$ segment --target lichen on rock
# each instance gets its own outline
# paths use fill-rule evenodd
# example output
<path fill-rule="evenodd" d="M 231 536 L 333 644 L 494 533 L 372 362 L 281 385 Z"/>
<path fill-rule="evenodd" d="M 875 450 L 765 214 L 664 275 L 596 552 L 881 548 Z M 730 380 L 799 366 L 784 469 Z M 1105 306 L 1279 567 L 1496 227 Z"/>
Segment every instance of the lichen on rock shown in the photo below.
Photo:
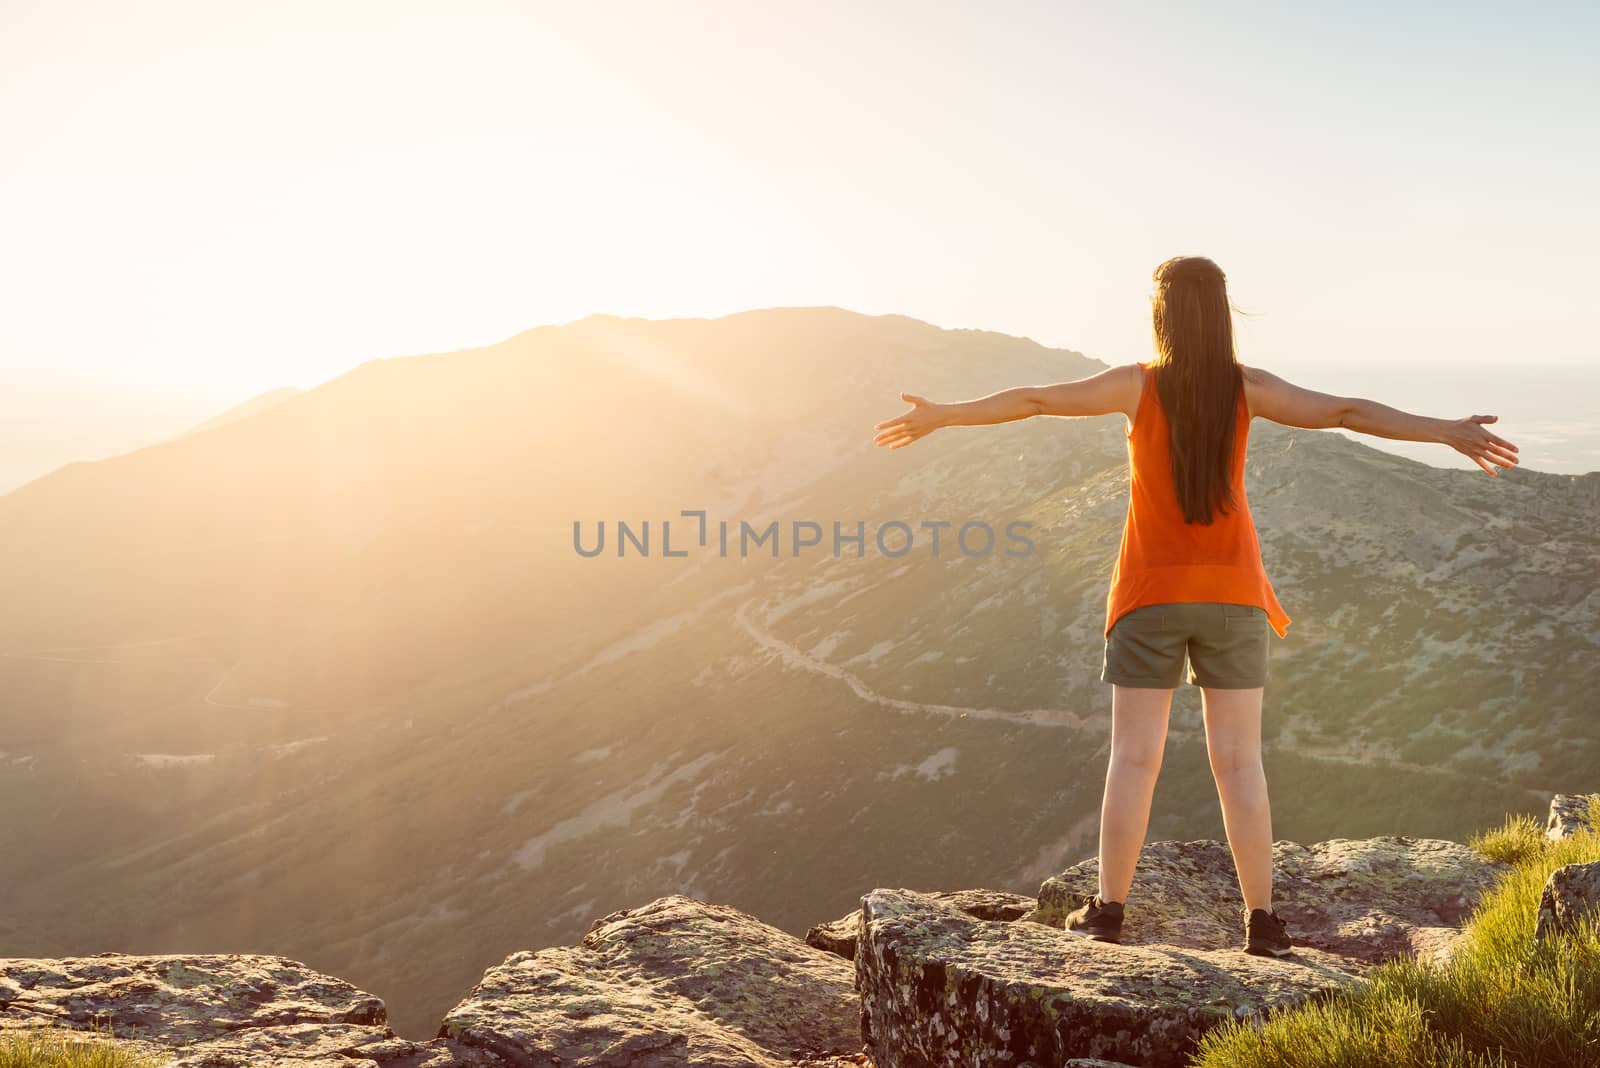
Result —
<path fill-rule="evenodd" d="M 513 954 L 495 968 L 446 1016 L 439 1035 L 491 1051 L 515 1066 L 694 1065 L 769 1068 L 856 1054 L 861 1048 L 852 969 L 846 961 L 730 907 L 673 894 L 637 908 L 618 911 L 596 920 L 579 945 Z"/>
<path fill-rule="evenodd" d="M 1600 861 L 1587 863 L 1562 865 L 1550 873 L 1542 890 L 1535 928 L 1535 940 L 1543 940 L 1573 929 L 1585 918 L 1600 920 Z"/>
<path fill-rule="evenodd" d="M 1591 801 L 1600 797 L 1595 794 L 1557 794 L 1552 796 L 1546 828 L 1546 837 L 1554 842 L 1584 831 L 1595 832 L 1600 831 L 1600 827 L 1595 827 L 1590 821 Z"/>
<path fill-rule="evenodd" d="M 952 905 L 975 918 L 987 920 L 1012 920 L 1021 918 L 1036 907 L 1038 899 L 1011 892 L 983 889 L 968 889 L 953 891 L 929 891 L 929 896 Z M 861 912 L 859 907 L 841 918 L 811 927 L 805 937 L 808 944 L 837 954 L 848 960 L 854 960 Z"/>
<path fill-rule="evenodd" d="M 1091 858 L 1045 881 L 1036 908 L 1015 922 L 981 920 L 931 895 L 900 889 L 876 889 L 863 897 L 856 964 L 865 1038 L 880 1068 L 1018 1063 L 1056 1064 L 1072 1057 L 1102 1057 L 1153 1066 L 1183 1064 L 1197 1036 L 1229 1017 L 1259 1017 L 1355 983 L 1379 962 L 1399 955 L 1445 960 L 1476 902 L 1508 866 L 1488 860 L 1459 842 L 1401 836 L 1334 840 L 1304 846 L 1285 840 L 1274 845 L 1274 907 L 1285 917 L 1297 946 L 1291 958 L 1255 957 L 1242 952 L 1244 911 L 1228 845 L 1212 840 L 1149 843 L 1140 855 L 1120 945 L 1087 941 L 1059 930 L 1077 895 L 1097 889 L 1097 862 Z"/>
<path fill-rule="evenodd" d="M 51 1027 L 84 1032 L 84 1041 L 119 1040 L 183 1068 L 206 1066 L 339 1063 L 347 1068 L 435 1068 L 497 1065 L 498 1059 L 444 1041 L 419 1043 L 397 1037 L 387 1025 L 384 1002 L 343 980 L 324 975 L 288 958 L 264 955 L 129 955 L 109 953 L 89 957 L 0 959 L 0 1030 Z"/>

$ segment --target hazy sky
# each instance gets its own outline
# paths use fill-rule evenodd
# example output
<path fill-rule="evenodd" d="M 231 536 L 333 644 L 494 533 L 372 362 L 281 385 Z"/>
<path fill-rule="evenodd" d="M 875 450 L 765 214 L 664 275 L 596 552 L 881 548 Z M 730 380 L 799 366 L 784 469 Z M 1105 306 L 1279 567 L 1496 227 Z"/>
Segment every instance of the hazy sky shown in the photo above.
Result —
<path fill-rule="evenodd" d="M 1288 372 L 1389 359 L 1441 366 L 1454 359 L 1595 363 L 1600 200 L 1600 5 L 1264 4 L 1247 5 L 642 3 L 77 2 L 0 0 L 0 366 L 43 366 L 122 380 L 205 382 L 243 391 L 320 382 L 372 357 L 466 347 L 596 312 L 653 317 L 719 315 L 758 306 L 828 304 L 1020 334 L 1114 362 L 1149 355 L 1148 277 L 1157 261 L 1177 252 L 1211 254 L 1229 274 L 1234 301 L 1246 310 L 1241 355 Z"/>

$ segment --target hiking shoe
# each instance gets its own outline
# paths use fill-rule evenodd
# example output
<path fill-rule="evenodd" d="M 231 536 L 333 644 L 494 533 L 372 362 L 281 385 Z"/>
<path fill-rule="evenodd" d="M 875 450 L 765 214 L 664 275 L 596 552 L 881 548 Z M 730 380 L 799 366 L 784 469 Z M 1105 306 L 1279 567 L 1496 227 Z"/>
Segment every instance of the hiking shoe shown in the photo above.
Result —
<path fill-rule="evenodd" d="M 1284 921 L 1273 911 L 1257 908 L 1249 911 L 1245 921 L 1246 933 L 1245 952 L 1256 955 L 1281 957 L 1291 954 L 1294 943 L 1286 934 Z"/>
<path fill-rule="evenodd" d="M 1121 942 L 1121 930 L 1124 914 L 1124 902 L 1104 902 L 1097 893 L 1075 895 L 1080 902 L 1080 906 L 1067 916 L 1064 923 L 1064 930 L 1069 933 L 1095 940 L 1116 943 Z"/>

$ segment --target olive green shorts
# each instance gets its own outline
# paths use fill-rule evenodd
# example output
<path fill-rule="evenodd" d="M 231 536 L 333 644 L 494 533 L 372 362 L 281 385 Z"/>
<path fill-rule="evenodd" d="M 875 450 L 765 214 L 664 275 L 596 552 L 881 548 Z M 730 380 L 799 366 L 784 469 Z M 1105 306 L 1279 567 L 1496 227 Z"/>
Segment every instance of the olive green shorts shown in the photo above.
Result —
<path fill-rule="evenodd" d="M 1259 606 L 1213 602 L 1174 602 L 1140 606 L 1118 618 L 1106 639 L 1102 680 L 1127 687 L 1176 689 L 1185 678 L 1185 659 L 1188 663 L 1187 681 L 1192 685 L 1225 689 L 1259 688 L 1266 684 L 1268 652 L 1271 630 L 1265 610 Z"/>

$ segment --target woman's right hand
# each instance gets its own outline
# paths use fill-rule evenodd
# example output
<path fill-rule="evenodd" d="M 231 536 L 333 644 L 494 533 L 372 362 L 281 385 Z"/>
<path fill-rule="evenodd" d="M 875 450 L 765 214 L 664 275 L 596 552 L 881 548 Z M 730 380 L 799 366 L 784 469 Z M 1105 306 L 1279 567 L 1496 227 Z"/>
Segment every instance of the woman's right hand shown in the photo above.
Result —
<path fill-rule="evenodd" d="M 1516 467 L 1519 459 L 1517 446 L 1485 429 L 1482 424 L 1496 422 L 1499 417 L 1492 415 L 1474 415 L 1466 418 L 1447 422 L 1440 440 L 1474 461 L 1491 476 L 1496 476 L 1497 472 L 1492 465 L 1498 465 L 1508 469 Z"/>
<path fill-rule="evenodd" d="M 944 425 L 941 418 L 942 406 L 921 396 L 903 392 L 899 395 L 901 400 L 912 405 L 911 409 L 899 416 L 876 424 L 874 443 L 878 446 L 893 449 L 901 448 L 923 437 Z"/>

